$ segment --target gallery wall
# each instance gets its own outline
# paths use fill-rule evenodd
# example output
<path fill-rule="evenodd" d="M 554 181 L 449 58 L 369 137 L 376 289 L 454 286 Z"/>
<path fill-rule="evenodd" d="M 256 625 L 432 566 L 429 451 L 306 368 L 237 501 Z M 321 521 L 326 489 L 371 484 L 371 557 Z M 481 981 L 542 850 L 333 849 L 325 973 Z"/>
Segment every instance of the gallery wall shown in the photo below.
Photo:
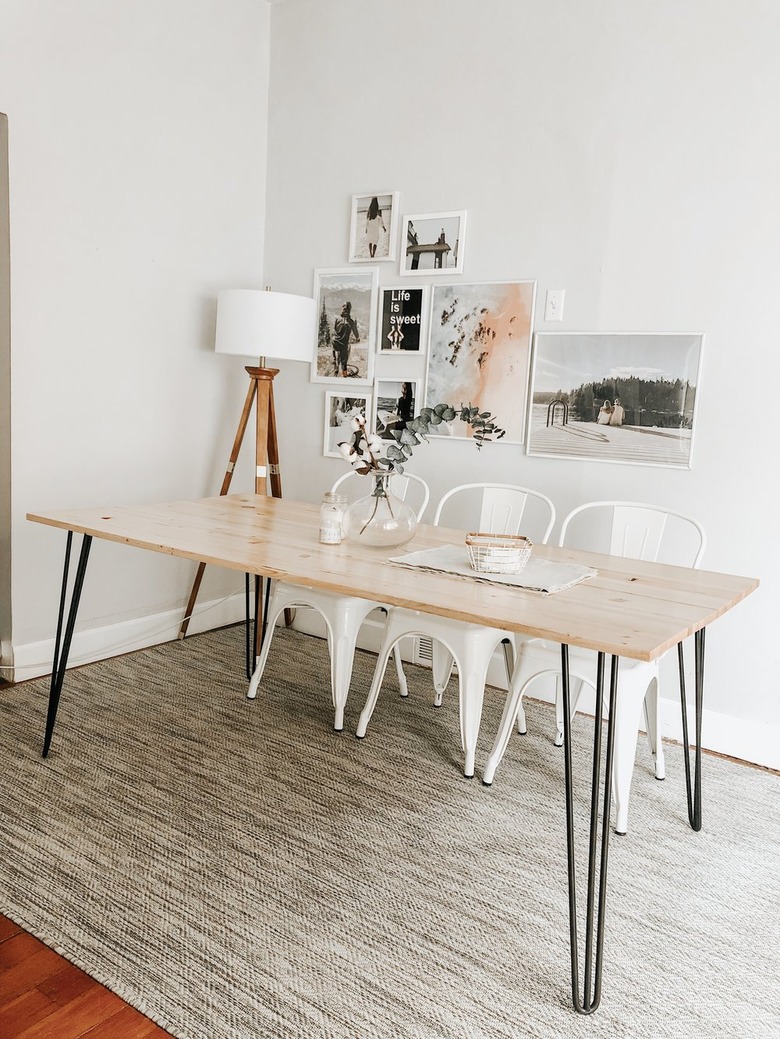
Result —
<path fill-rule="evenodd" d="M 454 483 L 490 478 L 534 486 L 555 500 L 559 516 L 588 499 L 650 500 L 696 516 L 708 530 L 705 568 L 761 577 L 761 589 L 735 611 L 713 625 L 708 640 L 705 745 L 779 768 L 780 703 L 773 655 L 780 569 L 769 496 L 775 483 L 773 391 L 780 369 L 768 304 L 780 273 L 780 243 L 774 199 L 780 158 L 780 134 L 773 104 L 780 91 L 780 71 L 772 49 L 780 28 L 780 13 L 773 4 L 752 0 L 738 8 L 710 0 L 536 4 L 526 0 L 287 0 L 272 9 L 265 283 L 287 291 L 311 293 L 314 269 L 348 266 L 351 195 L 398 190 L 403 214 L 468 211 L 463 283 L 531 279 L 537 282 L 536 330 L 583 332 L 703 332 L 705 339 L 696 433 L 691 470 L 529 457 L 521 445 L 495 444 L 478 455 L 470 443 L 438 440 L 417 450 L 411 468 L 431 483 L 433 501 Z M 277 382 L 285 494 L 314 501 L 343 470 L 344 462 L 321 456 L 325 388 L 298 365 Z M 546 289 L 566 289 L 562 322 L 546 323 L 543 314 Z M 378 264 L 381 285 L 399 285 L 398 262 Z M 675 735 L 680 714 L 670 698 L 665 707 L 666 731 Z M 674 668 L 667 670 L 666 698 L 676 696 Z M 387 376 L 391 364 L 377 361 L 377 375 Z"/>
<path fill-rule="evenodd" d="M 213 351 L 216 291 L 224 287 L 261 281 L 268 75 L 269 7 L 254 0 L 145 0 L 107 4 L 99 0 L 6 0 L 0 6 L 0 109 L 8 118 L 10 178 L 12 396 L 13 661 L 4 653 L 5 676 L 19 678 L 49 671 L 65 535 L 25 520 L 28 511 L 203 496 L 219 490 L 246 389 L 246 376 L 237 358 L 217 357 Z M 190 564 L 105 543 L 94 546 L 72 656 L 74 662 L 175 636 L 194 572 Z M 215 605 L 203 624 L 220 623 L 222 598 L 242 588 L 242 579 L 208 570 L 200 600 Z"/>

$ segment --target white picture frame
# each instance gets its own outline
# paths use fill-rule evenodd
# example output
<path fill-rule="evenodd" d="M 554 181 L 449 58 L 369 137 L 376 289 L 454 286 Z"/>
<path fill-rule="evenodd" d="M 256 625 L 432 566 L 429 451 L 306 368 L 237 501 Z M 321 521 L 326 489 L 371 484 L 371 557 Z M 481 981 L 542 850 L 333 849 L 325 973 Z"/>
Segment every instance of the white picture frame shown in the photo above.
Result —
<path fill-rule="evenodd" d="M 491 413 L 496 424 L 505 431 L 502 443 L 522 444 L 525 440 L 527 400 L 536 291 L 536 281 L 436 284 L 432 288 L 425 394 L 425 405 L 432 408 L 441 403 L 472 405 Z M 468 439 L 471 435 L 469 426 L 458 418 L 454 422 L 437 426 L 438 435 Z"/>
<path fill-rule="evenodd" d="M 467 210 L 427 214 L 405 215 L 402 221 L 400 274 L 406 276 L 456 275 L 463 273 Z"/>
<path fill-rule="evenodd" d="M 527 454 L 544 457 L 687 469 L 691 470 L 704 339 L 703 333 L 615 332 L 544 332 L 535 334 L 529 396 Z"/>
<path fill-rule="evenodd" d="M 311 371 L 311 382 L 339 383 L 348 378 L 353 385 L 372 385 L 376 335 L 376 318 L 378 291 L 378 271 L 376 267 L 359 269 L 352 267 L 314 270 L 315 327 L 313 331 L 315 343 Z M 346 348 L 337 342 L 339 336 L 344 339 L 344 306 L 349 303 L 348 316 L 351 322 Z"/>
<path fill-rule="evenodd" d="M 397 234 L 399 203 L 399 191 L 369 193 L 352 196 L 348 259 L 352 263 L 371 263 L 383 261 L 395 261 L 397 254 Z M 372 203 L 376 203 L 378 213 L 372 217 Z"/>
<path fill-rule="evenodd" d="M 379 292 L 377 322 L 377 351 L 380 356 L 418 357 L 426 352 L 429 329 L 430 285 L 411 285 L 407 283 L 403 285 L 382 287 Z"/>
<path fill-rule="evenodd" d="M 324 403 L 323 456 L 328 457 L 343 458 L 338 446 L 340 441 L 346 442 L 352 434 L 351 421 L 355 415 L 362 414 L 368 425 L 372 420 L 372 394 L 354 390 L 349 386 L 345 386 L 349 393 L 343 393 L 336 391 L 325 391 Z"/>
<path fill-rule="evenodd" d="M 418 413 L 421 407 L 421 380 L 414 378 L 401 378 L 384 376 L 374 381 L 374 407 L 371 428 L 383 439 L 396 439 L 392 436 L 391 429 L 401 430 L 405 424 Z"/>

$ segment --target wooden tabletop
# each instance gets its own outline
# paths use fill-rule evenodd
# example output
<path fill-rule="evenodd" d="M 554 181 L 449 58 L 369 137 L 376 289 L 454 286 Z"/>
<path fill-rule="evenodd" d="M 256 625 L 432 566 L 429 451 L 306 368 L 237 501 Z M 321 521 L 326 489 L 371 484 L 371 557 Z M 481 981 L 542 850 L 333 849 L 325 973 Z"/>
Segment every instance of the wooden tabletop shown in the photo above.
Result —
<path fill-rule="evenodd" d="M 728 611 L 759 586 L 755 579 L 548 546 L 535 546 L 533 552 L 547 559 L 579 563 L 596 568 L 599 575 L 574 587 L 549 595 L 447 575 L 415 572 L 388 562 L 386 557 L 446 544 L 464 544 L 464 531 L 421 524 L 414 540 L 401 549 L 382 550 L 348 542 L 335 546 L 318 543 L 319 506 L 257 495 L 230 495 L 191 501 L 111 508 L 85 508 L 27 515 L 29 520 L 115 542 L 228 568 L 483 624 L 641 660 L 651 660 Z"/>

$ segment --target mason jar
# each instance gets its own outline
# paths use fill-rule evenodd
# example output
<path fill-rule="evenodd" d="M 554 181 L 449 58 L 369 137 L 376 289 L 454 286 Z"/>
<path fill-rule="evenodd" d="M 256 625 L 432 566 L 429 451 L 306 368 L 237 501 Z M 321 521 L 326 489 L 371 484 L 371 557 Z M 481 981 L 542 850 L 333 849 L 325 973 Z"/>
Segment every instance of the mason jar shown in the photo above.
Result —
<path fill-rule="evenodd" d="M 346 503 L 346 496 L 330 491 L 323 495 L 320 512 L 320 528 L 319 541 L 324 544 L 340 544 L 343 536 L 343 520 Z"/>

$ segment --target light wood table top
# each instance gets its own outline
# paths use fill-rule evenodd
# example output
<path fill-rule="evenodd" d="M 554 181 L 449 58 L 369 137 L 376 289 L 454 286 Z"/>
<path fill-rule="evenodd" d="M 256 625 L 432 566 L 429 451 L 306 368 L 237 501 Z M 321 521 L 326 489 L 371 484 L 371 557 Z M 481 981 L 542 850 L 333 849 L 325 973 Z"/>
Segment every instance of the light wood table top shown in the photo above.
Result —
<path fill-rule="evenodd" d="M 574 562 L 597 568 L 599 575 L 574 587 L 549 595 L 453 576 L 411 570 L 389 563 L 386 558 L 445 544 L 464 544 L 465 532 L 422 524 L 413 541 L 399 549 L 376 549 L 349 542 L 336 546 L 319 544 L 319 506 L 284 499 L 244 494 L 168 503 L 110 508 L 82 508 L 27 515 L 29 520 L 115 542 L 298 584 L 360 597 L 641 660 L 651 660 L 720 617 L 759 586 L 756 579 L 547 546 L 534 546 L 534 554 L 552 560 Z"/>

